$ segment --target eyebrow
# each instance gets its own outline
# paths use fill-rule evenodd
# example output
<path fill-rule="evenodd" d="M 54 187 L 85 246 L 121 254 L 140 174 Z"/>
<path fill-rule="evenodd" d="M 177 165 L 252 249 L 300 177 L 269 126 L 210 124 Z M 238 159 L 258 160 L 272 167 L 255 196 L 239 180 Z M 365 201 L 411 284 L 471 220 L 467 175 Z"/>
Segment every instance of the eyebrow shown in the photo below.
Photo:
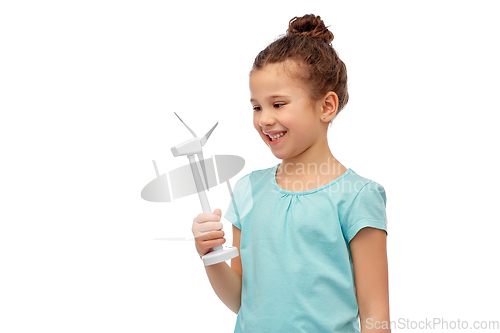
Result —
<path fill-rule="evenodd" d="M 283 95 L 271 95 L 273 96 L 269 96 L 267 99 L 283 98 L 288 98 L 291 96 Z M 250 99 L 251 104 L 252 102 L 256 102 L 256 99 L 252 99 L 254 98 Z"/>

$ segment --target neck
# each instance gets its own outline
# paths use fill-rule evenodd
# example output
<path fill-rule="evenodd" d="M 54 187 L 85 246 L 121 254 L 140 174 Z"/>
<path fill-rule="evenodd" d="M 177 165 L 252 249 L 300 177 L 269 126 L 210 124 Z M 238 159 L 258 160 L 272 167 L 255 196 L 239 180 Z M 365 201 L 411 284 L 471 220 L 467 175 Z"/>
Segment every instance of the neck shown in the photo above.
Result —
<path fill-rule="evenodd" d="M 323 145 L 313 145 L 301 153 L 293 157 L 282 160 L 277 172 L 281 173 L 285 177 L 302 177 L 342 173 L 340 170 L 343 167 L 338 160 L 334 157 L 329 148 L 326 139 Z"/>

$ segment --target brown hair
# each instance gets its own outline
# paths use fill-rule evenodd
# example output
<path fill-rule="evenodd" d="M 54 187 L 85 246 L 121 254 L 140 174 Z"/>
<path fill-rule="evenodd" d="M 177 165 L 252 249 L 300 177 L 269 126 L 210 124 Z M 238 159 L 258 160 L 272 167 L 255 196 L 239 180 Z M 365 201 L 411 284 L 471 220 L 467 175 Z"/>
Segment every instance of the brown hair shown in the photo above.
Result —
<path fill-rule="evenodd" d="M 287 60 L 294 60 L 301 67 L 305 68 L 294 73 L 306 85 L 312 100 L 318 100 L 331 90 L 338 95 L 339 101 L 337 115 L 348 102 L 347 77 L 346 67 L 339 57 L 337 53 L 331 45 L 334 35 L 328 29 L 321 18 L 312 14 L 308 14 L 301 17 L 295 17 L 289 21 L 289 26 L 286 34 L 276 40 L 259 53 L 255 59 L 252 71 L 263 68 L 266 64 L 281 63 Z"/>

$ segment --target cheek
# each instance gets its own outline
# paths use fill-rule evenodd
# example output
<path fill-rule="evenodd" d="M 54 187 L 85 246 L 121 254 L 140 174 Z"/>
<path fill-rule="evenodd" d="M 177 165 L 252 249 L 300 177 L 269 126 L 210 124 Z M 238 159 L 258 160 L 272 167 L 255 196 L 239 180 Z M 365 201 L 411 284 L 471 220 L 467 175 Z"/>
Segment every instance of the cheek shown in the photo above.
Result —
<path fill-rule="evenodd" d="M 255 130 L 256 130 L 261 137 L 265 135 L 262 132 L 261 125 L 260 127 L 259 120 L 260 118 L 258 116 L 254 116 L 253 122 Z"/>
<path fill-rule="evenodd" d="M 284 114 L 277 120 L 281 126 L 289 130 L 293 130 L 295 131 L 301 127 L 300 125 L 300 121 L 297 117 L 292 114 Z"/>
<path fill-rule="evenodd" d="M 253 118 L 253 122 L 254 126 L 258 131 L 260 129 L 259 118 L 256 114 L 254 114 Z"/>
<path fill-rule="evenodd" d="M 307 139 L 315 135 L 314 125 L 313 127 L 309 119 L 300 118 L 296 118 L 288 119 L 288 121 L 281 123 L 286 127 L 293 133 L 291 133 L 295 138 L 302 139 Z"/>

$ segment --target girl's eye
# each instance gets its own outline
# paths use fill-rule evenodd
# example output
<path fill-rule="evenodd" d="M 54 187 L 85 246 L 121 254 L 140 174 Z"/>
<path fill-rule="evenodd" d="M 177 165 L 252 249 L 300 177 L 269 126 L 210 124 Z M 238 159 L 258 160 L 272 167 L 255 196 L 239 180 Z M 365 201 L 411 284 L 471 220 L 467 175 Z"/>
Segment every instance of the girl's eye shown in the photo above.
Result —
<path fill-rule="evenodd" d="M 257 106 L 254 106 L 253 109 L 254 112 L 262 110 L 261 109 L 261 107 Z"/>
<path fill-rule="evenodd" d="M 285 105 L 282 103 L 275 103 L 273 106 L 276 108 L 280 108 L 281 107 Z"/>

